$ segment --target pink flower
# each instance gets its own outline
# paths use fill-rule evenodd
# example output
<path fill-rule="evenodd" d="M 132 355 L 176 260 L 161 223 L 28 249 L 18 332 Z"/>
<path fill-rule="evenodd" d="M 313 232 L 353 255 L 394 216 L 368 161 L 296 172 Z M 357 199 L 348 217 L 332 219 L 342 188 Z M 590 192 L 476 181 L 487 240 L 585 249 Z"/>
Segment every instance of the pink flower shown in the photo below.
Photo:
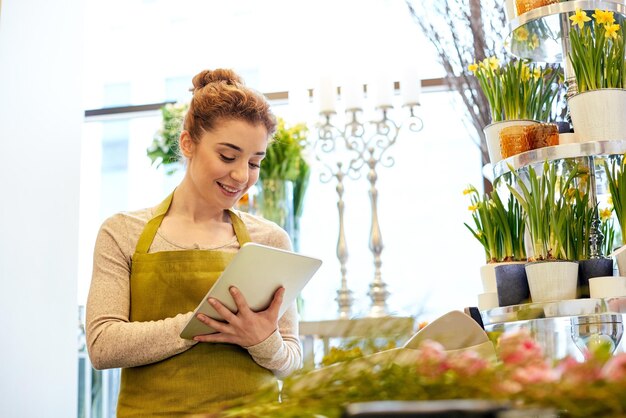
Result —
<path fill-rule="evenodd" d="M 600 364 L 587 358 L 585 362 L 579 362 L 572 357 L 568 356 L 559 362 L 555 369 L 556 373 L 560 375 L 560 379 L 563 383 L 567 383 L 572 385 L 585 384 L 589 384 L 600 379 Z"/>
<path fill-rule="evenodd" d="M 525 365 L 544 362 L 544 355 L 543 350 L 531 337 L 529 331 L 524 328 L 518 331 L 504 334 L 498 339 L 498 348 L 500 357 L 504 364 L 510 366 Z"/>
<path fill-rule="evenodd" d="M 512 379 L 522 384 L 529 384 L 546 383 L 556 381 L 560 375 L 546 364 L 540 365 L 532 365 L 524 367 L 519 367 L 515 369 L 512 375 Z"/>
<path fill-rule="evenodd" d="M 426 340 L 419 346 L 420 356 L 417 363 L 418 369 L 418 373 L 425 376 L 432 377 L 438 377 L 450 368 L 447 363 L 447 354 L 443 346 L 439 343 L 430 340 Z"/>
<path fill-rule="evenodd" d="M 600 372 L 600 376 L 610 382 L 626 381 L 626 353 L 621 353 L 611 358 L 607 362 L 603 367 Z"/>
<path fill-rule="evenodd" d="M 466 377 L 474 376 L 480 372 L 486 369 L 489 363 L 477 353 L 474 351 L 463 351 L 448 358 L 448 365 L 451 370 L 455 371 L 458 375 Z"/>

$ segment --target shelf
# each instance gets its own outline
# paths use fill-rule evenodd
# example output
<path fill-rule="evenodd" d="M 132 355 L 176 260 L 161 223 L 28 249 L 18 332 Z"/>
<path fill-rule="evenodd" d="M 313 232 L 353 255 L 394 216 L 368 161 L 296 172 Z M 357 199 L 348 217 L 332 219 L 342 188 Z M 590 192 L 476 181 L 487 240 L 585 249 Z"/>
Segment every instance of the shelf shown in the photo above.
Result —
<path fill-rule="evenodd" d="M 561 40 L 561 22 L 569 28 L 571 23 L 568 17 L 569 13 L 574 13 L 576 9 L 591 11 L 598 9 L 616 12 L 616 23 L 622 23 L 626 14 L 626 0 L 608 0 L 598 1 L 588 0 L 584 1 L 578 0 L 563 1 L 534 9 L 515 17 L 515 0 L 507 0 L 508 22 L 509 35 L 505 42 L 507 49 L 514 55 L 520 58 L 527 58 L 533 61 L 555 63 L 563 61 L 563 48 Z M 536 42 L 532 40 L 536 34 Z"/>
<path fill-rule="evenodd" d="M 554 160 L 569 158 L 588 157 L 592 156 L 625 154 L 626 150 L 626 140 L 612 140 L 608 141 L 600 141 L 565 144 L 541 148 L 524 152 L 507 158 L 497 163 L 493 168 L 494 174 L 494 179 L 509 172 L 511 168 L 515 170 L 534 164 Z"/>
<path fill-rule="evenodd" d="M 616 298 L 592 299 L 579 299 L 549 302 L 539 303 L 532 303 L 496 308 L 480 312 L 485 326 L 520 321 L 525 321 L 537 319 L 560 318 L 576 316 L 580 316 L 595 315 L 609 313 L 622 314 L 626 313 L 626 297 L 620 297 Z"/>

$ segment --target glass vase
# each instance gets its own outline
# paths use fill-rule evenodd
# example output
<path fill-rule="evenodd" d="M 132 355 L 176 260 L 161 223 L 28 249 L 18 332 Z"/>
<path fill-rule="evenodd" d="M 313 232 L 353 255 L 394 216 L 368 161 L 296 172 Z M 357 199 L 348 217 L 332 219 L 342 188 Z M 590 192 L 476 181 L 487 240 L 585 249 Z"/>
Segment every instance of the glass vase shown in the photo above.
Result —
<path fill-rule="evenodd" d="M 284 229 L 289 235 L 293 242 L 294 224 L 293 197 L 293 182 L 279 179 L 264 179 L 259 182 L 260 187 L 257 198 L 257 205 L 260 215 L 266 219 L 274 222 Z"/>

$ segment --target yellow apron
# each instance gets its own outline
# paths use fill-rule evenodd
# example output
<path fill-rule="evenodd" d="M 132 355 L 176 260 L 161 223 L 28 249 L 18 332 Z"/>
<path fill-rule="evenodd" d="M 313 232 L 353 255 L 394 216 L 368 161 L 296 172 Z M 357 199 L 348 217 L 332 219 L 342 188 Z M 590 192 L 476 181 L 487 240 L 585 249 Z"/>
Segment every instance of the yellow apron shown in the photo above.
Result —
<path fill-rule="evenodd" d="M 117 417 L 185 416 L 190 414 L 209 413 L 220 402 L 248 394 L 271 382 L 275 378 L 271 372 L 255 363 L 246 350 L 236 345 L 211 343 L 198 343 L 187 351 L 158 362 L 142 366 L 123 369 L 117 409 Z M 235 253 L 213 250 L 188 250 L 148 253 L 157 231 L 172 201 L 173 193 L 160 204 L 154 216 L 146 225 L 138 241 L 131 267 L 130 286 L 131 297 L 130 321 L 156 321 L 193 311 L 233 257 Z M 240 245 L 250 240 L 246 227 L 238 216 L 230 212 L 231 222 Z"/>

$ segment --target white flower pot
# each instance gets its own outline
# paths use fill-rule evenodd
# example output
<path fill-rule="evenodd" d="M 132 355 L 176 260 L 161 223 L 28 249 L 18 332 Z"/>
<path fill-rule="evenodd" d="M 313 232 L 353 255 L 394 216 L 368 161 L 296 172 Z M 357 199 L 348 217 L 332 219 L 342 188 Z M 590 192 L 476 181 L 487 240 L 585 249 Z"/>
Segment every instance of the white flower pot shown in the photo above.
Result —
<path fill-rule="evenodd" d="M 568 104 L 572 122 L 576 136 L 580 142 L 615 140 L 621 140 L 626 139 L 626 119 L 624 116 L 624 109 L 626 109 L 626 89 L 601 89 L 579 93 L 568 99 Z"/>
<path fill-rule="evenodd" d="M 525 266 L 532 302 L 542 302 L 564 300 L 576 299 L 577 295 L 578 271 L 578 263 L 573 261 L 539 261 L 526 264 Z"/>
<path fill-rule="evenodd" d="M 626 276 L 626 245 L 623 245 L 612 253 L 611 255 L 616 262 L 617 263 L 618 271 L 620 276 Z"/>
<path fill-rule="evenodd" d="M 501 154 L 500 137 L 500 133 L 504 128 L 512 126 L 526 126 L 540 123 L 534 120 L 527 120 L 511 120 L 495 122 L 484 127 L 483 130 L 487 144 L 490 161 L 492 166 L 503 159 Z"/>

